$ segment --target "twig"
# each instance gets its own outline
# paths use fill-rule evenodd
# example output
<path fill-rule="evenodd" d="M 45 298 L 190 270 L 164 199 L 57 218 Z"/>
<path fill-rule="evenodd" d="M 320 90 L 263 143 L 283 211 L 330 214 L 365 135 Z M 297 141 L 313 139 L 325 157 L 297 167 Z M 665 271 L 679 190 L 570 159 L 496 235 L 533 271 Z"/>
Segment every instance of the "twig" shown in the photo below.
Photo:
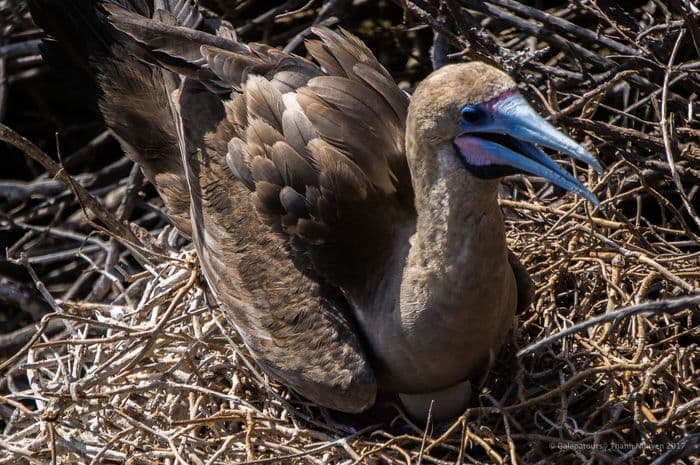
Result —
<path fill-rule="evenodd" d="M 664 147 L 667 161 L 669 165 L 673 181 L 675 184 L 684 206 L 686 210 L 699 228 L 700 226 L 700 218 L 695 212 L 689 201 L 675 164 L 674 157 L 674 151 L 669 130 L 673 123 L 673 119 L 669 120 L 667 116 L 667 103 L 668 97 L 669 81 L 675 59 L 681 42 L 684 36 L 684 30 L 681 30 L 677 38 L 671 53 L 666 71 L 664 77 L 662 88 L 661 105 L 661 117 L 660 124 L 662 132 Z"/>
<path fill-rule="evenodd" d="M 639 54 L 638 50 L 620 43 L 615 40 L 610 38 L 603 34 L 599 34 L 536 8 L 531 7 L 513 0 L 487 0 L 487 3 L 491 3 L 508 9 L 515 12 L 542 22 L 556 31 L 570 34 L 580 39 L 606 47 L 618 53 L 630 55 L 634 56 Z"/>
<path fill-rule="evenodd" d="M 0 350 L 5 351 L 12 351 L 27 344 L 29 341 L 33 340 L 38 331 L 36 324 L 32 324 L 8 333 L 0 334 Z M 65 324 L 63 322 L 55 320 L 51 320 L 42 334 L 49 336 L 53 335 L 65 328 Z"/>
<path fill-rule="evenodd" d="M 0 140 L 4 141 L 16 147 L 41 165 L 54 177 L 58 178 L 72 190 L 81 202 L 115 234 L 135 245 L 140 246 L 141 242 L 126 226 L 115 220 L 114 216 L 103 207 L 101 203 L 79 184 L 59 165 L 48 157 L 44 152 L 31 142 L 18 134 L 7 126 L 0 124 Z"/>
<path fill-rule="evenodd" d="M 647 313 L 674 313 L 696 305 L 700 305 L 700 295 L 693 295 L 676 299 L 648 302 L 623 308 L 597 316 L 576 324 L 557 333 L 528 346 L 517 353 L 518 358 L 531 353 L 558 340 L 575 333 L 605 322 L 616 321 L 633 315 Z"/>

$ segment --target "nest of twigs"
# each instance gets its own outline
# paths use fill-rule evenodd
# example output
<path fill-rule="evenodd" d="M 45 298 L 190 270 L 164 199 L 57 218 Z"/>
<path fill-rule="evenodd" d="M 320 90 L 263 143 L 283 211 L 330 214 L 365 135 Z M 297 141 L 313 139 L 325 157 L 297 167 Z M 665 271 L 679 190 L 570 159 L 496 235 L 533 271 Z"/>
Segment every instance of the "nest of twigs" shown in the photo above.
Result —
<path fill-rule="evenodd" d="M 585 142 L 606 166 L 605 176 L 579 172 L 603 203 L 599 210 L 536 179 L 517 176 L 505 179 L 502 197 L 510 243 L 536 281 L 535 303 L 519 317 L 510 343 L 487 374 L 475 382 L 473 406 L 451 424 L 415 425 L 389 402 L 381 414 L 338 417 L 357 431 L 339 431 L 320 410 L 263 375 L 206 289 L 192 247 L 169 226 L 153 190 L 121 152 L 97 115 L 88 80 L 44 63 L 37 48 L 42 32 L 33 26 L 22 1 L 0 0 L 0 119 L 33 142 L 0 125 L 5 179 L 0 180 L 0 234 L 8 256 L 0 266 L 0 463 L 197 463 L 391 463 L 691 463 L 700 452 L 700 218 L 696 207 L 700 180 L 700 129 L 697 100 L 700 83 L 700 13 L 690 0 L 632 2 L 581 0 L 554 2 L 545 9 L 509 0 L 205 2 L 224 14 L 239 28 L 242 37 L 297 49 L 312 23 L 339 24 L 361 36 L 401 84 L 409 89 L 429 72 L 433 30 L 442 33 L 437 45 L 450 60 L 481 59 L 497 64 L 517 78 L 530 99 L 551 120 Z"/>

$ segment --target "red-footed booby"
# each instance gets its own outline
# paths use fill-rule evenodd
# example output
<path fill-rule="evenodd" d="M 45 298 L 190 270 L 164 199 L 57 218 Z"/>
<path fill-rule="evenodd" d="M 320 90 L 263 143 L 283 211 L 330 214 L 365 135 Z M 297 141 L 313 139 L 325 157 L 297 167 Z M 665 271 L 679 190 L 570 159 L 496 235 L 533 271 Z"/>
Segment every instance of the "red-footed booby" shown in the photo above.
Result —
<path fill-rule="evenodd" d="M 135 0 L 91 1 L 29 0 L 34 18 L 65 48 L 89 62 L 102 91 L 101 108 L 105 119 L 129 157 L 138 163 L 159 192 L 175 225 L 193 240 L 206 279 L 253 356 L 268 373 L 321 406 L 356 413 L 373 406 L 377 389 L 399 392 L 410 413 L 420 419 L 434 399 L 434 418 L 443 419 L 462 412 L 468 400 L 468 380 L 480 374 L 503 343 L 517 309 L 528 305 L 531 285 L 528 275 L 506 245 L 504 220 L 496 198 L 501 176 L 522 172 L 542 177 L 597 204 L 595 196 L 538 147 L 550 148 L 602 170 L 593 156 L 538 115 L 517 90 L 514 80 L 492 66 L 477 62 L 447 65 L 430 74 L 408 99 L 362 41 L 347 33 L 320 28 L 306 45 L 310 60 L 263 45 L 239 43 L 232 26 L 186 0 Z"/>

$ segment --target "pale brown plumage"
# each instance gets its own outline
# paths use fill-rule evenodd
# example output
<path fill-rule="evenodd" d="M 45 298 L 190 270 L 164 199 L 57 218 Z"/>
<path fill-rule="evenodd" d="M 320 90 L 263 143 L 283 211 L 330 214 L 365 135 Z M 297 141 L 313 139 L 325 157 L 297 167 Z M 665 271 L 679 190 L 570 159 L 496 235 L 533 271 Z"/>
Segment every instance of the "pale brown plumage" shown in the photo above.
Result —
<path fill-rule="evenodd" d="M 103 115 L 126 151 L 157 188 L 176 227 L 192 237 L 207 280 L 256 359 L 267 371 L 318 404 L 352 413 L 372 406 L 377 387 L 408 393 L 428 393 L 447 388 L 477 374 L 504 340 L 516 308 L 528 305 L 532 286 L 526 272 L 505 246 L 503 223 L 496 199 L 496 181 L 484 181 L 468 175 L 451 151 L 456 121 L 448 111 L 469 99 L 480 103 L 515 85 L 503 73 L 480 63 L 453 65 L 438 71 L 418 87 L 409 109 L 409 100 L 365 45 L 349 34 L 319 28 L 307 46 L 312 61 L 260 44 L 239 44 L 231 27 L 186 0 L 126 1 L 102 2 L 115 28 L 85 0 L 69 6 L 57 0 L 31 0 L 32 10 L 37 21 L 67 46 L 88 34 L 98 44 L 86 51 L 100 76 Z"/>

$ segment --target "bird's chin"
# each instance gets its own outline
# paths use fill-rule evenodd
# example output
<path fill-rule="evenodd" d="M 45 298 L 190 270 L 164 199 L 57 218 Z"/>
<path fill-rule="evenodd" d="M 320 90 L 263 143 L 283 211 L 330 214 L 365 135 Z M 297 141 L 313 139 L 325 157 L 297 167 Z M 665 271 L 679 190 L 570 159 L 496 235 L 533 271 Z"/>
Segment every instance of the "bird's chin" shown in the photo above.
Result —
<path fill-rule="evenodd" d="M 491 179 L 496 179 L 515 174 L 522 173 L 520 170 L 506 165 L 495 164 L 489 165 L 477 165 L 469 164 L 464 158 L 460 157 L 465 168 L 469 173 L 478 178 L 490 180 Z"/>

